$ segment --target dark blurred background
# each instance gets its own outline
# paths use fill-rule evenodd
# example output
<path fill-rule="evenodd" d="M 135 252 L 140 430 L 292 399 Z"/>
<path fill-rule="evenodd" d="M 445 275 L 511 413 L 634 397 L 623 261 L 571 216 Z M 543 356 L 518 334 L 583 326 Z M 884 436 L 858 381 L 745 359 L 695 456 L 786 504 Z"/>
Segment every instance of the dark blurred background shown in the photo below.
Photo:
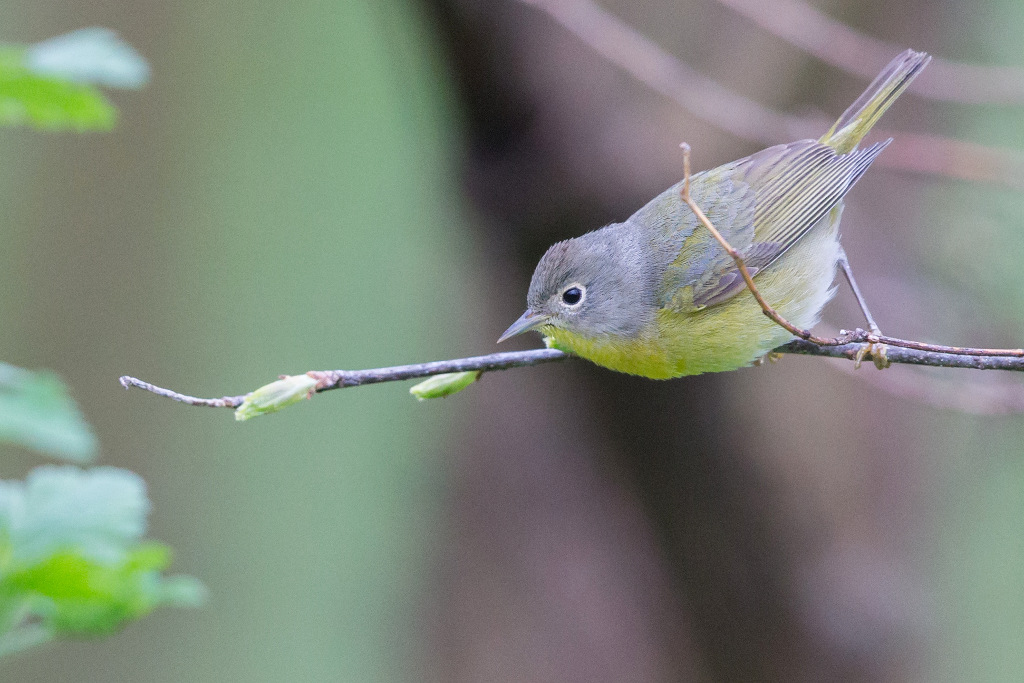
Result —
<path fill-rule="evenodd" d="M 54 368 L 68 381 L 105 447 L 103 461 L 143 474 L 155 505 L 151 533 L 176 548 L 175 569 L 204 579 L 212 598 L 202 611 L 161 611 L 107 640 L 57 644 L 23 656 L 1 673 L 8 680 L 145 681 L 1014 681 L 1024 667 L 1024 458 L 1020 387 L 1013 377 L 964 371 L 877 370 L 793 356 L 766 367 L 660 383 L 627 377 L 578 362 L 493 374 L 457 397 L 418 405 L 399 384 L 332 393 L 272 417 L 237 426 L 227 412 L 187 408 L 117 387 L 126 372 L 197 395 L 241 394 L 282 374 L 336 367 L 359 368 L 483 353 L 521 311 L 532 268 L 549 243 L 624 218 L 683 174 L 678 143 L 692 144 L 696 168 L 712 167 L 776 142 L 825 131 L 781 132 L 767 112 L 734 131 L 735 103 L 700 80 L 666 98 L 604 56 L 632 57 L 652 79 L 682 77 L 600 22 L 617 18 L 705 78 L 781 113 L 831 122 L 903 46 L 978 65 L 1020 67 L 1024 6 L 1013 0 L 852 2 L 713 0 L 546 0 L 533 6 L 518 0 L 341 0 L 329 3 L 151 2 L 9 2 L 0 39 L 27 43 L 92 24 L 114 28 L 149 59 L 155 77 L 142 92 L 116 93 L 121 122 L 112 134 L 75 135 L 0 129 L 0 236 L 0 358 L 21 366 Z M 907 93 L 879 126 L 904 135 L 850 195 L 843 223 L 846 248 L 883 329 L 892 335 L 955 344 L 1020 346 L 1024 339 L 1023 202 L 1016 157 L 1024 121 L 1019 97 L 969 97 L 934 64 L 920 88 L 954 84 L 946 100 Z M 857 75 L 823 62 L 779 36 L 790 28 L 860 67 Z M 822 329 L 861 324 L 849 293 L 841 290 Z M 814 11 L 888 44 L 859 51 Z M 0 476 L 21 477 L 37 460 L 28 454 L 5 459 Z M 993 79 L 1013 86 L 1014 70 Z M 973 144 L 949 147 L 942 135 Z"/>

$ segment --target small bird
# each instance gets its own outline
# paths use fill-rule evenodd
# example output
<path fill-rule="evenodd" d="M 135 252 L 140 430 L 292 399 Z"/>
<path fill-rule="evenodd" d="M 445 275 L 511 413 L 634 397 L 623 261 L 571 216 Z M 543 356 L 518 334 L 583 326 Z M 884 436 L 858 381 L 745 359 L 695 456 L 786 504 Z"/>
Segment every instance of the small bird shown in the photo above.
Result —
<path fill-rule="evenodd" d="M 731 370 L 748 365 L 795 337 L 763 314 L 732 259 L 682 200 L 683 181 L 667 189 L 626 220 L 552 245 L 537 264 L 528 292 L 526 312 L 502 334 L 499 342 L 529 330 L 539 330 L 553 346 L 613 370 L 656 379 Z M 893 60 L 820 140 L 802 140 L 769 148 L 691 177 L 689 194 L 726 240 L 740 253 L 761 294 L 781 315 L 802 330 L 818 323 L 822 309 L 835 293 L 833 282 L 838 263 L 856 288 L 838 237 L 843 198 L 892 139 L 858 150 L 859 142 L 931 59 L 926 53 L 907 50 Z M 864 305 L 869 324 L 878 330 Z"/>

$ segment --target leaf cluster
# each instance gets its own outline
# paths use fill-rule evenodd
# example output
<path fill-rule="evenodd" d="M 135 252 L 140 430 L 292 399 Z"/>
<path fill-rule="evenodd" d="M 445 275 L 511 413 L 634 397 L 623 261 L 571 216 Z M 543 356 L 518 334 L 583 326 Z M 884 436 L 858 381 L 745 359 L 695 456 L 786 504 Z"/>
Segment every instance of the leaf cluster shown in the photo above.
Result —
<path fill-rule="evenodd" d="M 105 467 L 84 470 L 71 466 L 45 466 L 34 469 L 24 481 L 0 481 L 0 656 L 58 636 L 105 635 L 163 605 L 194 606 L 201 603 L 206 590 L 192 577 L 163 575 L 171 556 L 167 546 L 143 540 L 149 507 L 143 479 L 127 470 Z"/>
<path fill-rule="evenodd" d="M 192 577 L 165 575 L 172 557 L 168 546 L 144 539 L 150 507 L 143 479 L 130 471 L 108 467 L 85 469 L 68 465 L 36 467 L 24 481 L 0 479 L 0 658 L 62 636 L 93 636 L 111 633 L 160 606 L 195 606 L 203 602 L 206 589 Z M 30 46 L 0 45 L 0 126 L 27 125 L 48 129 L 107 130 L 115 123 L 116 111 L 97 86 L 138 88 L 148 77 L 148 65 L 110 30 L 93 28 L 79 31 Z M 96 438 L 63 383 L 52 372 L 34 372 L 0 363 L 0 441 L 78 464 L 91 463 L 97 452 Z"/>

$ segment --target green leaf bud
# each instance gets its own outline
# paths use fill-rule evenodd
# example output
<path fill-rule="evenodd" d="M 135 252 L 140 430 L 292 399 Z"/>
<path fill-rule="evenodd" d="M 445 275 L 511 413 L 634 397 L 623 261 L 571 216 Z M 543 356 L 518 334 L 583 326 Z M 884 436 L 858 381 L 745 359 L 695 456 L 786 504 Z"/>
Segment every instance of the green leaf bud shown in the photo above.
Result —
<path fill-rule="evenodd" d="M 467 372 L 445 373 L 432 376 L 410 388 L 410 393 L 421 401 L 434 398 L 445 397 L 459 392 L 478 380 L 483 371 L 465 371 Z"/>
<path fill-rule="evenodd" d="M 304 374 L 293 376 L 287 376 L 257 389 L 246 396 L 242 404 L 235 409 L 235 420 L 242 421 L 254 417 L 278 411 L 288 406 L 310 397 L 314 391 L 318 381 Z"/>

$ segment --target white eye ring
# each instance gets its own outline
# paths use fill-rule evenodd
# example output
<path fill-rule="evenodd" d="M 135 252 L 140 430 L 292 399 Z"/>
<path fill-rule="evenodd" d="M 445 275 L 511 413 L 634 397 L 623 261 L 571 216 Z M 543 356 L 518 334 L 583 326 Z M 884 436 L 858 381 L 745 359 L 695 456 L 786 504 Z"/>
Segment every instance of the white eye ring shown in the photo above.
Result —
<path fill-rule="evenodd" d="M 578 283 L 573 283 L 563 290 L 560 298 L 563 306 L 573 309 L 577 308 L 584 302 L 586 295 L 586 287 Z"/>

